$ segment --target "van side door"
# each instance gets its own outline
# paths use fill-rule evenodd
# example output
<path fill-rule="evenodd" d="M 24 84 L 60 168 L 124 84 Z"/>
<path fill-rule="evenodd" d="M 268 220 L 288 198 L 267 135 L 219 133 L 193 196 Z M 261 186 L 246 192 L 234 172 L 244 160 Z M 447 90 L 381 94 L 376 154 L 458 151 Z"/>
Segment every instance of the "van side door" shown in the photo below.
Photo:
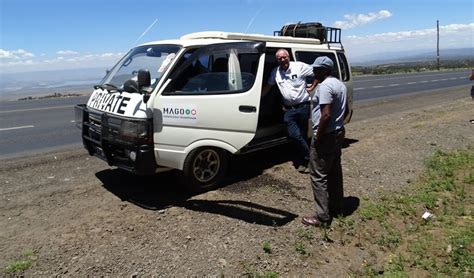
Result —
<path fill-rule="evenodd" d="M 172 71 L 164 89 L 154 101 L 154 129 L 155 155 L 159 165 L 181 169 L 185 156 L 194 148 L 207 145 L 219 147 L 234 153 L 250 142 L 255 135 L 257 124 L 262 82 L 263 68 L 258 65 L 263 63 L 265 47 L 265 42 L 234 42 L 214 44 L 194 49 L 190 49 L 183 54 Z M 176 160 L 176 155 L 181 157 Z"/>

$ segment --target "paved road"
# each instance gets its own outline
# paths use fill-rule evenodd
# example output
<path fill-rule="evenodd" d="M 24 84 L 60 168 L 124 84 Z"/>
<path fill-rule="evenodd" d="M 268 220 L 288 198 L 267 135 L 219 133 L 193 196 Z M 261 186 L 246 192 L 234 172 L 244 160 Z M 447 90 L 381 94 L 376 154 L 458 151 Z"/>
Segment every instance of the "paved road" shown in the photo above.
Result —
<path fill-rule="evenodd" d="M 73 106 L 78 103 L 84 103 L 88 100 L 85 96 L 67 98 L 4 102 L 0 102 L 0 158 L 15 156 L 69 146 L 75 146 L 82 148 L 79 129 L 75 128 Z M 415 92 L 426 91 L 427 94 L 434 89 L 447 89 L 469 84 L 468 71 L 455 71 L 451 72 L 436 72 L 413 74 L 405 74 L 385 76 L 367 76 L 354 78 L 354 102 L 390 96 L 396 96 Z"/>
<path fill-rule="evenodd" d="M 354 99 L 355 101 L 379 98 L 390 96 L 396 96 L 409 93 L 423 91 L 447 88 L 450 88 L 463 85 L 467 85 L 471 82 L 467 79 L 470 73 L 469 71 L 452 71 L 448 72 L 430 72 L 414 74 L 404 74 L 377 76 L 366 76 L 354 78 Z"/>
<path fill-rule="evenodd" d="M 46 150 L 50 148 L 64 147 L 70 145 L 74 145 L 81 146 L 80 131 L 74 126 L 74 113 L 73 106 L 78 103 L 85 103 L 88 97 L 72 97 L 70 98 L 47 99 L 39 100 L 0 102 L 0 158 L 11 156 L 20 156 L 27 153 Z"/>

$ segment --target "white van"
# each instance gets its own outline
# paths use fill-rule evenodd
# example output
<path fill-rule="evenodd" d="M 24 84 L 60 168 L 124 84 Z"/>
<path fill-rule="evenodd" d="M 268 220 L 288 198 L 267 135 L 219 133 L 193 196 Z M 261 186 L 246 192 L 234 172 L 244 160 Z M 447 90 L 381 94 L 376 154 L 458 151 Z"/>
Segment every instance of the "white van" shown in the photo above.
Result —
<path fill-rule="evenodd" d="M 261 90 L 273 68 L 277 66 L 275 54 L 278 49 L 285 48 L 290 54 L 290 59 L 310 64 L 319 56 L 329 56 L 335 63 L 334 75 L 344 82 L 348 89 L 347 123 L 352 115 L 352 93 L 353 89 L 351 73 L 340 39 L 340 29 L 328 28 L 328 38 L 335 35 L 339 38 L 322 42 L 318 39 L 282 36 L 272 36 L 219 32 L 202 32 L 185 35 L 179 39 L 151 42 L 133 48 L 110 70 L 93 92 L 87 103 L 75 106 L 76 123 L 82 130 L 83 143 L 90 155 L 96 156 L 119 168 L 141 175 L 152 174 L 168 169 L 182 170 L 188 186 L 197 191 L 207 190 L 216 185 L 225 175 L 229 155 L 245 153 L 289 142 L 284 122 L 281 99 L 277 86 L 273 86 L 274 91 L 261 98 Z"/>

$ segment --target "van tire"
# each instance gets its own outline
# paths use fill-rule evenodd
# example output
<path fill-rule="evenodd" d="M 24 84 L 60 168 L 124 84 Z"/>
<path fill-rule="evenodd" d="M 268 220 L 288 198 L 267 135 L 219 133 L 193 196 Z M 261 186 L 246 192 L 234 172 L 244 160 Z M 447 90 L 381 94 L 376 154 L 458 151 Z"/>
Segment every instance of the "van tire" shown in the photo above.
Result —
<path fill-rule="evenodd" d="M 183 172 L 185 186 L 190 190 L 194 192 L 204 192 L 215 188 L 223 178 L 227 170 L 228 162 L 228 156 L 227 152 L 221 149 L 213 147 L 202 147 L 194 150 L 188 155 L 184 163 Z"/>

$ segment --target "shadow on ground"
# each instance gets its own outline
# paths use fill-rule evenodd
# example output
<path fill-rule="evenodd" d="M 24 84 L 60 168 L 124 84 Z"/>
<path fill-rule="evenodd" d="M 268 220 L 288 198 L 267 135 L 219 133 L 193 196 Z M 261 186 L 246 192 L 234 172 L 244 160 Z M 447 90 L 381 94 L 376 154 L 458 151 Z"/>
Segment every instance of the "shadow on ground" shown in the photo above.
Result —
<path fill-rule="evenodd" d="M 149 176 L 137 176 L 119 169 L 108 169 L 96 173 L 97 178 L 102 182 L 104 187 L 123 201 L 127 201 L 145 209 L 154 210 L 159 210 L 174 206 L 182 207 L 190 210 L 223 215 L 229 217 L 251 223 L 272 226 L 283 226 L 298 216 L 289 212 L 248 202 L 231 200 L 191 200 L 196 194 L 188 191 L 180 181 L 180 171 L 172 171 Z M 259 187 L 271 185 L 279 191 L 283 191 L 287 194 L 295 195 L 294 188 L 290 181 L 282 180 L 277 180 L 267 175 L 262 174 L 264 170 L 292 160 L 294 153 L 294 149 L 290 144 L 244 155 L 232 157 L 227 177 L 222 184 L 223 190 L 245 193 Z M 349 215 L 358 208 L 359 199 L 352 197 L 358 200 L 344 200 L 353 205 L 345 207 L 356 207 Z M 353 139 L 346 139 L 347 146 L 358 141 Z"/>
<path fill-rule="evenodd" d="M 269 226 L 283 226 L 297 217 L 297 215 L 286 211 L 252 203 L 246 201 L 224 200 L 208 201 L 210 200 L 190 200 L 185 203 L 185 208 L 195 211 L 217 214 L 251 223 Z"/>
<path fill-rule="evenodd" d="M 149 177 L 144 177 L 136 176 L 118 169 L 108 169 L 97 173 L 96 175 L 106 189 L 118 197 L 123 201 L 127 201 L 145 209 L 154 210 L 159 210 L 174 206 L 181 207 L 194 211 L 223 215 L 232 218 L 250 223 L 271 226 L 283 226 L 298 216 L 286 211 L 244 201 L 228 200 L 196 200 L 190 199 L 195 195 L 186 191 L 185 187 L 177 182 L 178 179 L 173 172 L 159 174 Z"/>
<path fill-rule="evenodd" d="M 360 199 L 356 197 L 352 196 L 347 196 L 349 197 L 344 197 L 343 201 L 344 205 L 343 214 L 344 217 L 352 215 L 358 208 L 360 204 Z"/>
<path fill-rule="evenodd" d="M 343 143 L 342 148 L 347 148 L 351 146 L 351 145 L 356 143 L 360 141 L 356 139 L 346 138 L 344 138 L 344 139 Z"/>

